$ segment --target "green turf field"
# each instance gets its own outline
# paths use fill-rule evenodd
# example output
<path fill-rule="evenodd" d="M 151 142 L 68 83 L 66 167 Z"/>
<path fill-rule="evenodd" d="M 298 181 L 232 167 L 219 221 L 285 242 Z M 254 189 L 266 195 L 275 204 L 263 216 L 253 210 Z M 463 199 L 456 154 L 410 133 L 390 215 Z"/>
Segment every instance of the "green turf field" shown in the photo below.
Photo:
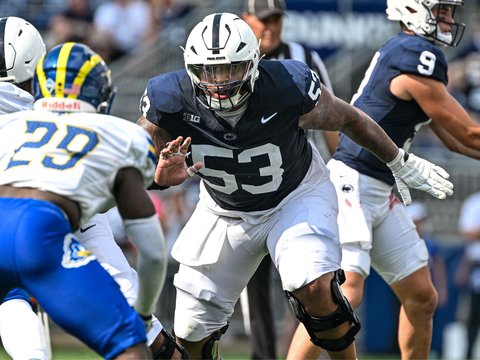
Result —
<path fill-rule="evenodd" d="M 84 349 L 74 348 L 70 349 L 64 348 L 54 348 L 52 352 L 53 352 L 53 356 L 52 360 L 92 360 L 103 359 L 89 349 Z M 399 359 L 399 356 L 382 354 L 370 355 L 372 354 L 359 354 L 358 357 L 362 360 L 390 360 Z M 249 355 L 248 350 L 243 354 L 234 353 L 230 353 L 223 351 L 221 354 L 223 360 L 246 360 L 250 359 Z M 0 360 L 11 360 L 11 359 L 0 345 Z M 285 359 L 283 358 L 279 358 L 279 360 Z"/>

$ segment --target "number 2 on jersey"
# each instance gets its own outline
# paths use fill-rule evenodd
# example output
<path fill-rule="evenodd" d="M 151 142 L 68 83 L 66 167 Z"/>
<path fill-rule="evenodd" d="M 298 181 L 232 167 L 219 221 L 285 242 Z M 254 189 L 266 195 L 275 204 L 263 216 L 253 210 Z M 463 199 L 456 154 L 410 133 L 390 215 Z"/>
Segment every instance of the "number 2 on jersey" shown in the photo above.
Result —
<path fill-rule="evenodd" d="M 46 129 L 45 134 L 37 141 L 28 141 L 23 143 L 19 148 L 15 150 L 15 154 L 11 158 L 6 170 L 16 166 L 25 166 L 30 164 L 31 160 L 22 159 L 22 150 L 29 148 L 40 148 L 49 144 L 56 149 L 64 150 L 61 155 L 67 155 L 67 160 L 62 163 L 55 162 L 55 157 L 47 153 L 41 162 L 44 167 L 60 170 L 64 170 L 72 168 L 86 155 L 90 152 L 94 150 L 99 143 L 99 139 L 98 134 L 93 131 L 83 128 L 66 124 L 66 135 L 62 138 L 58 144 L 50 144 L 55 134 L 58 130 L 58 126 L 55 122 L 27 120 L 27 129 L 24 134 L 33 134 L 39 129 Z M 74 151 L 69 148 L 79 134 L 87 136 L 86 142 L 82 148 Z"/>

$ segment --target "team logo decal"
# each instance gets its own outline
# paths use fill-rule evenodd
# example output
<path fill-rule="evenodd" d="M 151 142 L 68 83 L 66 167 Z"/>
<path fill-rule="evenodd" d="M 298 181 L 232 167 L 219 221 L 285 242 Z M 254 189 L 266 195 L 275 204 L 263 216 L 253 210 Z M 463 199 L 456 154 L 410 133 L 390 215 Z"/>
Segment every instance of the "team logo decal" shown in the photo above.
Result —
<path fill-rule="evenodd" d="M 65 268 L 77 268 L 83 266 L 87 264 L 91 261 L 97 258 L 88 250 L 74 238 L 73 234 L 68 234 L 64 240 L 64 254 L 62 260 L 62 266 Z"/>
<path fill-rule="evenodd" d="M 225 140 L 227 140 L 232 141 L 237 139 L 237 135 L 233 133 L 227 133 L 223 136 Z"/>
<path fill-rule="evenodd" d="M 184 113 L 183 116 L 183 121 L 198 123 L 200 123 L 200 116 L 188 113 Z"/>
<path fill-rule="evenodd" d="M 53 94 L 55 87 L 55 81 L 50 78 L 45 82 L 45 86 L 47 90 L 50 94 Z"/>
<path fill-rule="evenodd" d="M 353 185 L 349 184 L 344 184 L 343 186 L 342 184 L 341 191 L 345 193 L 350 193 L 354 191 L 354 189 Z"/>

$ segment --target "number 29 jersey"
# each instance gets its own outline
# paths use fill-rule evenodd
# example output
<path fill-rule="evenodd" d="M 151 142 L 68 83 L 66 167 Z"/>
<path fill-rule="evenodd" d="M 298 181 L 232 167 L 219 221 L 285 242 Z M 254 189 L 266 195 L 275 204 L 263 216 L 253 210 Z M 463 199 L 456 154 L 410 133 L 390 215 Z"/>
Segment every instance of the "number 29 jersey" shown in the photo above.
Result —
<path fill-rule="evenodd" d="M 116 205 L 113 193 L 116 175 L 120 169 L 128 167 L 137 168 L 143 176 L 146 188 L 152 183 L 156 166 L 155 152 L 149 134 L 141 127 L 128 121 L 112 116 L 89 113 L 57 113 L 46 111 L 24 111 L 0 116 L 0 185 L 34 188 L 55 193 L 77 202 L 81 210 L 80 226 L 96 213 L 105 211 Z"/>
<path fill-rule="evenodd" d="M 351 103 L 356 107 L 362 110 L 378 123 L 399 148 L 401 147 L 408 151 L 410 144 L 419 128 L 430 120 L 415 100 L 405 101 L 390 93 L 389 85 L 392 79 L 402 74 L 411 74 L 430 78 L 442 82 L 446 85 L 448 81 L 447 72 L 448 67 L 446 59 L 442 51 L 437 47 L 421 37 L 401 32 L 397 36 L 387 41 L 375 55 L 357 92 L 354 96 Z M 382 180 L 391 185 L 395 182 L 390 169 L 372 153 L 356 144 L 342 133 L 338 147 L 333 158 L 341 161 L 363 174 Z"/>
<path fill-rule="evenodd" d="M 242 211 L 260 211 L 270 209 L 277 205 L 301 183 L 310 167 L 312 160 L 312 149 L 306 138 L 305 131 L 299 127 L 299 117 L 313 109 L 321 93 L 321 85 L 317 76 L 303 63 L 294 60 L 272 61 L 259 62 L 259 76 L 255 83 L 255 89 L 249 98 L 247 108 L 240 120 L 233 127 L 214 112 L 202 105 L 196 98 L 192 83 L 185 70 L 160 75 L 150 80 L 140 105 L 144 115 L 149 121 L 169 132 L 175 139 L 179 136 L 192 137 L 191 154 L 186 160 L 188 167 L 199 160 L 205 165 L 198 174 L 203 180 L 207 191 L 217 204 L 224 209 Z"/>

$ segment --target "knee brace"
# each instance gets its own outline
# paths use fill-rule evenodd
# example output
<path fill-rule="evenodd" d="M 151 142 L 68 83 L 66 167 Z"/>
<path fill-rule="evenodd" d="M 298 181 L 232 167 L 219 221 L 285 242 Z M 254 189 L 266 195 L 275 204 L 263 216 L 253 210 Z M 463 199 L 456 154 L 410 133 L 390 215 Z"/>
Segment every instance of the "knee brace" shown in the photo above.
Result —
<path fill-rule="evenodd" d="M 217 360 L 218 356 L 218 344 L 221 337 L 227 330 L 229 325 L 229 324 L 228 322 L 225 326 L 213 333 L 213 336 L 204 344 L 202 352 L 202 359 L 208 359 Z"/>
<path fill-rule="evenodd" d="M 181 359 L 186 360 L 190 358 L 186 350 L 176 342 L 175 338 L 164 329 L 162 329 L 161 332 L 164 336 L 164 340 L 160 348 L 155 353 L 152 358 L 156 360 L 159 359 L 172 359 L 176 348 L 181 354 Z"/>
<path fill-rule="evenodd" d="M 324 317 L 318 317 L 310 316 L 297 298 L 291 293 L 286 291 L 287 297 L 291 306 L 295 316 L 299 321 L 303 323 L 310 337 L 313 344 L 329 351 L 340 351 L 346 349 L 355 340 L 355 336 L 361 328 L 361 324 L 352 307 L 341 291 L 340 286 L 345 280 L 345 275 L 342 268 L 334 272 L 334 277 L 331 282 L 331 286 L 332 296 L 335 303 L 339 304 L 338 308 L 331 314 Z M 344 335 L 337 339 L 319 339 L 314 333 L 333 329 L 348 321 L 351 323 L 351 329 Z"/>

